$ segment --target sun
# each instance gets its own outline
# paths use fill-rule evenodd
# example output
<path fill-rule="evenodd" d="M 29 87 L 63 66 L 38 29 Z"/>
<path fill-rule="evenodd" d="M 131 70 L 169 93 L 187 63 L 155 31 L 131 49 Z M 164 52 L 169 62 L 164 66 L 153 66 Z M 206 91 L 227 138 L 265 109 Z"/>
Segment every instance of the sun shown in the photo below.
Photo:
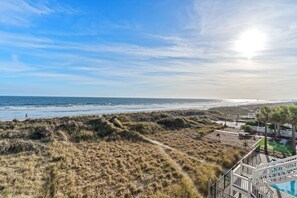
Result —
<path fill-rule="evenodd" d="M 266 39 L 266 35 L 262 32 L 258 30 L 254 29 L 250 29 L 242 33 L 239 37 L 235 42 L 235 50 L 239 52 L 243 56 L 249 58 L 251 58 L 257 55 L 258 55 L 259 52 L 265 49 Z"/>

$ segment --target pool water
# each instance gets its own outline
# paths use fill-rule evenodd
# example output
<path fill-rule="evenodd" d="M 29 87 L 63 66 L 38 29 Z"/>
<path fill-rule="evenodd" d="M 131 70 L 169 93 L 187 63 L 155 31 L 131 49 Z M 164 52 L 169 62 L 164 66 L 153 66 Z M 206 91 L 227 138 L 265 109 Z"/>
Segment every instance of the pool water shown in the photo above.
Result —
<path fill-rule="evenodd" d="M 292 182 L 287 182 L 274 185 L 270 186 L 280 191 L 285 192 L 289 194 L 297 197 L 297 181 L 290 181 Z"/>

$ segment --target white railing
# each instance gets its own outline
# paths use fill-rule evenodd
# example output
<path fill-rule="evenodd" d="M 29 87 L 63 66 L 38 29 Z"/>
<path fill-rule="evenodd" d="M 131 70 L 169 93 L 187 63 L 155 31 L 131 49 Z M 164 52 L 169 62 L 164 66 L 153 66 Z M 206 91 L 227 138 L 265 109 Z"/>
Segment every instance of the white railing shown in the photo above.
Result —
<path fill-rule="evenodd" d="M 241 165 L 242 165 L 241 171 L 242 170 L 241 174 L 244 176 L 248 177 L 252 177 L 253 175 L 253 173 L 256 168 L 252 166 L 242 163 Z"/>
<path fill-rule="evenodd" d="M 263 163 L 259 165 L 256 166 L 257 171 L 258 170 L 267 168 L 281 164 L 288 162 L 295 161 L 297 160 L 297 155 L 296 155 L 282 159 L 275 160 L 267 163 Z"/>
<path fill-rule="evenodd" d="M 254 180 L 259 182 L 260 181 L 265 183 L 269 185 L 296 180 L 297 178 L 297 156 L 293 156 L 291 157 L 275 161 L 258 166 L 254 172 L 253 173 L 253 178 Z"/>
<path fill-rule="evenodd" d="M 239 175 L 235 173 L 234 172 L 233 177 L 234 181 L 233 186 L 239 188 L 239 189 L 244 191 L 244 192 L 248 193 L 250 188 L 249 187 L 249 179 L 243 176 Z"/>
<path fill-rule="evenodd" d="M 233 170 L 231 175 L 232 179 L 232 185 L 234 190 L 239 192 L 247 196 L 248 197 L 252 197 L 250 196 L 257 198 L 271 197 L 273 196 L 273 192 L 266 184 L 261 182 L 255 183 L 255 182 L 252 177 L 256 168 L 252 166 L 245 164 L 241 162 L 238 166 L 238 167 Z"/>
<path fill-rule="evenodd" d="M 233 186 L 235 190 L 241 193 L 246 195 L 248 197 L 252 196 L 256 198 L 265 197 L 273 197 L 273 192 L 266 184 L 262 183 L 257 183 L 257 184 L 253 182 L 252 178 L 239 175 L 235 173 L 233 175 Z"/>
<path fill-rule="evenodd" d="M 251 193 L 253 197 L 260 198 L 268 197 L 271 198 L 273 197 L 273 193 L 274 193 L 272 190 L 267 184 L 263 183 L 257 183 L 257 184 L 252 181 L 252 193 Z"/>
<path fill-rule="evenodd" d="M 290 181 L 297 180 L 297 155 L 290 157 L 269 162 L 258 165 L 252 166 L 249 164 L 245 164 L 243 159 L 235 168 L 231 170 L 230 177 L 231 195 L 235 191 L 244 195 L 247 197 L 261 198 L 268 197 L 273 198 L 273 190 L 267 185 L 271 185 Z"/>

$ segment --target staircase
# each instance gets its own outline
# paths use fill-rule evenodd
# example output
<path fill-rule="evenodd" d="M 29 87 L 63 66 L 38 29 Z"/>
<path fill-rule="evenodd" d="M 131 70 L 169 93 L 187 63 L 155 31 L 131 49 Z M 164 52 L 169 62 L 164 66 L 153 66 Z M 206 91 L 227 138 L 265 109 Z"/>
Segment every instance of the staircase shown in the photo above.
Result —
<path fill-rule="evenodd" d="M 232 190 L 241 194 L 245 196 L 245 197 L 260 198 L 270 197 L 271 198 L 273 197 L 273 192 L 269 186 L 263 182 L 256 182 L 253 178 L 253 173 L 256 169 L 256 168 L 243 163 L 241 163 L 232 173 L 232 177 L 231 175 L 233 185 L 232 186 Z"/>
<path fill-rule="evenodd" d="M 233 170 L 231 174 L 231 179 L 232 189 L 231 191 L 239 193 L 246 197 L 261 198 L 268 197 L 273 198 L 273 192 L 269 186 L 274 184 L 297 180 L 297 156 L 293 156 L 287 158 L 273 161 L 268 163 L 264 163 L 255 167 L 245 164 L 241 162 L 236 169 Z"/>
<path fill-rule="evenodd" d="M 297 180 L 297 155 L 283 159 L 274 160 L 274 161 L 267 162 L 266 157 L 261 154 L 260 146 L 257 146 L 214 183 L 210 185 L 210 189 L 209 193 L 211 198 L 229 198 L 233 197 L 237 198 L 268 198 L 279 197 L 278 195 L 274 195 L 274 191 L 268 186 L 275 184 Z"/>

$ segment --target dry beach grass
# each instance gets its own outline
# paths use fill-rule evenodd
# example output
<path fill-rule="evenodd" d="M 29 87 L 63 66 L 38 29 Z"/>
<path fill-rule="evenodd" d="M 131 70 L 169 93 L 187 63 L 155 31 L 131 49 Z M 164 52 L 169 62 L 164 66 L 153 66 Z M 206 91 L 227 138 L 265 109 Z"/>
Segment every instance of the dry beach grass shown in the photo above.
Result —
<path fill-rule="evenodd" d="M 240 154 L 246 152 L 243 148 L 232 146 L 204 136 L 222 127 L 209 121 L 207 116 L 213 116 L 200 111 L 194 112 L 172 112 L 163 112 L 141 113 L 98 116 L 85 116 L 30 120 L 22 121 L 0 122 L 0 197 L 201 197 L 206 195 L 208 181 L 216 179 L 224 167 L 230 167 L 237 161 Z M 160 145 L 148 140 L 159 140 Z"/>

